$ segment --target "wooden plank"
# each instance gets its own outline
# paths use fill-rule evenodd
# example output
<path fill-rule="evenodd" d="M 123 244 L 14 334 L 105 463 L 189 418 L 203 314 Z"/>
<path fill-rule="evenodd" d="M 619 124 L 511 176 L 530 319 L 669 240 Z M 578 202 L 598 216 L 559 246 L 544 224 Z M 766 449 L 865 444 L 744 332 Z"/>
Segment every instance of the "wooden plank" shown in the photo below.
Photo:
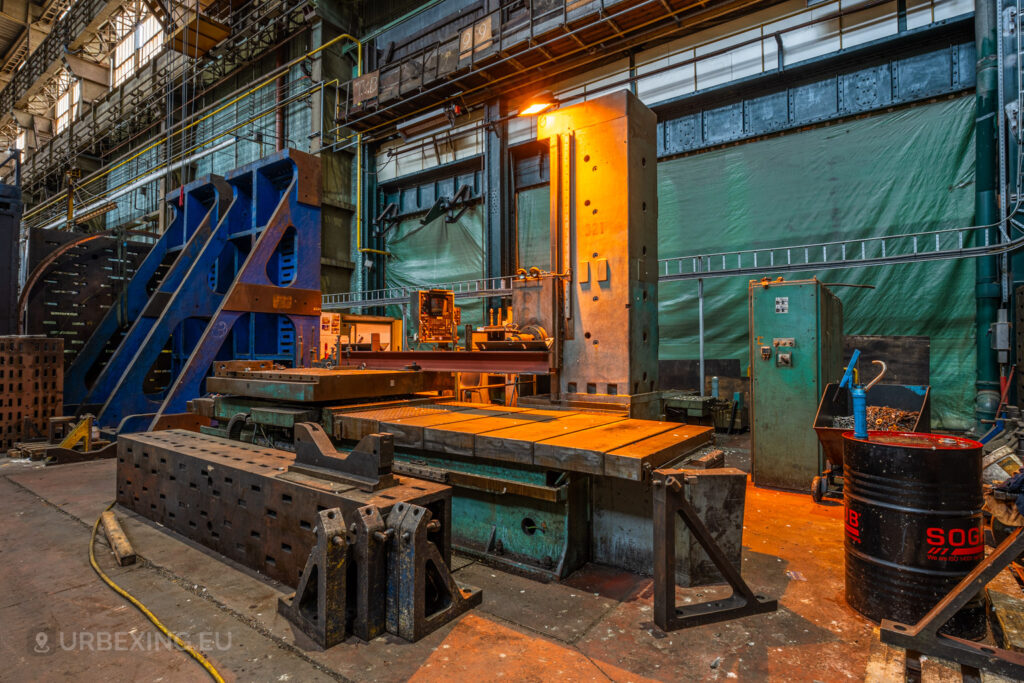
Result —
<path fill-rule="evenodd" d="M 669 431 L 644 439 L 606 453 L 604 459 L 604 475 L 637 481 L 643 480 L 645 468 L 651 469 L 660 467 L 712 441 L 714 434 L 714 428 L 709 426 L 687 425 L 674 423 L 663 423 L 671 426 Z"/>
<path fill-rule="evenodd" d="M 959 665 L 939 658 L 923 655 L 920 657 L 921 667 L 921 679 L 922 683 L 962 683 L 963 679 L 962 673 Z"/>
<path fill-rule="evenodd" d="M 991 608 L 998 622 L 1003 634 L 1003 640 L 1002 647 L 1006 649 L 1024 653 L 1024 600 L 990 586 L 987 591 L 991 604 Z M 1021 594 L 1018 588 L 1017 595 Z"/>
<path fill-rule="evenodd" d="M 873 630 L 873 637 L 868 662 L 865 673 L 865 683 L 902 683 L 906 681 L 906 651 L 902 648 L 895 647 L 880 641 L 880 629 L 876 626 Z"/>
<path fill-rule="evenodd" d="M 606 453 L 671 430 L 680 425 L 676 423 L 647 420 L 628 419 L 588 429 L 574 434 L 551 438 L 534 444 L 534 464 L 538 466 L 597 474 L 605 474 L 604 465 Z"/>
<path fill-rule="evenodd" d="M 608 424 L 625 420 L 625 416 L 581 413 L 567 413 L 565 417 L 561 417 L 545 422 L 508 428 L 477 436 L 475 444 L 475 453 L 477 457 L 509 462 L 532 464 L 534 460 L 534 446 L 537 441 L 578 432 L 596 426 Z M 553 411 L 533 411 L 537 412 L 555 412 Z"/>
<path fill-rule="evenodd" d="M 119 566 L 124 566 L 135 564 L 137 558 L 135 552 L 112 510 L 103 511 L 101 518 L 104 533 L 112 549 Z"/>

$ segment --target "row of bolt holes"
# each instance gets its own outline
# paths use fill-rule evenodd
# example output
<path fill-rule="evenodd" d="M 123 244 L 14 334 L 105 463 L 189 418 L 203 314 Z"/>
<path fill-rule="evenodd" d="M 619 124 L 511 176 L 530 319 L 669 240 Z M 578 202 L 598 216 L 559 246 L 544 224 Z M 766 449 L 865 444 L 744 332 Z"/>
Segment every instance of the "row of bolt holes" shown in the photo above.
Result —
<path fill-rule="evenodd" d="M 648 294 L 645 290 L 641 295 L 645 303 L 648 299 Z M 643 333 L 643 342 L 646 343 L 648 339 L 648 335 L 645 330 Z M 641 158 L 641 165 L 646 168 L 646 157 Z M 590 162 L 590 155 L 584 155 L 584 162 Z M 585 339 L 591 339 L 591 332 L 585 332 Z M 646 212 L 646 202 L 642 202 L 642 211 Z M 642 254 L 646 256 L 646 245 L 642 246 Z M 584 203 L 585 206 L 590 206 L 591 202 L 588 198 Z M 595 251 L 591 257 L 597 259 L 599 254 Z M 592 299 L 595 302 L 599 300 L 598 296 L 594 295 Z M 596 215 L 597 209 L 592 209 L 592 214 Z M 592 167 L 592 171 L 597 171 L 596 165 Z M 598 345 L 598 340 L 593 340 L 594 345 Z"/>
<path fill-rule="evenodd" d="M 213 530 L 213 522 L 208 520 L 206 524 L 207 529 L 216 540 L 220 538 L 219 532 Z M 300 520 L 299 525 L 302 530 L 313 531 L 311 522 Z M 275 509 L 267 508 L 265 514 L 268 519 L 277 519 L 277 513 Z M 289 494 L 281 494 L 282 502 L 288 504 L 292 503 L 294 498 Z M 268 565 L 273 566 L 277 563 L 273 556 L 267 555 L 264 559 Z M 282 542 L 281 549 L 285 552 L 292 552 L 292 545 Z M 247 504 L 244 498 L 238 498 L 237 507 L 246 508 Z M 250 530 L 250 536 L 256 539 L 261 538 L 260 531 Z M 261 486 L 256 484 L 250 484 L 252 491 L 258 493 L 262 491 Z M 224 476 L 224 484 L 233 484 L 233 478 Z M 231 521 L 226 519 L 222 522 L 225 528 L 231 528 Z M 212 496 L 220 498 L 220 490 L 212 489 Z M 236 542 L 236 548 L 241 551 L 245 550 L 244 544 Z M 176 515 L 173 511 L 167 510 L 167 514 L 171 519 L 175 519 Z M 188 523 L 191 528 L 198 528 L 197 524 L 190 519 Z M 208 512 L 200 510 L 200 517 L 208 518 Z M 189 482 L 189 488 L 198 489 L 196 482 Z M 207 476 L 207 483 L 212 486 L 213 482 L 212 477 Z M 160 492 L 159 496 L 161 500 L 166 500 L 166 495 Z M 185 463 L 179 463 L 179 469 L 186 469 Z M 169 475 L 169 481 L 176 481 L 175 475 Z M 318 505 L 317 512 L 324 511 L 325 507 Z M 129 487 L 133 482 L 126 478 L 125 482 Z M 140 502 L 140 496 L 133 496 L 135 502 Z M 154 512 L 158 507 L 151 503 L 150 507 Z M 166 458 L 160 457 L 160 463 L 166 463 Z M 142 485 L 142 491 L 149 491 L 148 487 Z M 157 469 L 151 469 L 151 474 L 157 474 Z M 178 506 L 184 508 L 185 504 L 179 501 Z M 142 456 L 148 458 L 149 454 L 144 451 Z M 124 463 L 123 458 L 118 459 Z M 140 467 L 136 462 L 135 467 Z M 123 496 L 123 491 L 118 493 Z"/>

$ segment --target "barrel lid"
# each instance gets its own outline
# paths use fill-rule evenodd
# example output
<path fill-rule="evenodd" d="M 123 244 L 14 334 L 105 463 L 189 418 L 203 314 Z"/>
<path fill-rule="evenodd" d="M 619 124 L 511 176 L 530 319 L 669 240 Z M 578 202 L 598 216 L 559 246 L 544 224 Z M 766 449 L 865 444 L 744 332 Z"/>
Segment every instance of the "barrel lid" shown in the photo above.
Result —
<path fill-rule="evenodd" d="M 933 450 L 954 450 L 983 449 L 983 444 L 973 440 L 960 437 L 927 433 L 905 432 L 868 431 L 868 439 L 860 439 L 856 438 L 853 431 L 847 431 L 842 434 L 845 440 L 904 448 L 915 448 Z"/>

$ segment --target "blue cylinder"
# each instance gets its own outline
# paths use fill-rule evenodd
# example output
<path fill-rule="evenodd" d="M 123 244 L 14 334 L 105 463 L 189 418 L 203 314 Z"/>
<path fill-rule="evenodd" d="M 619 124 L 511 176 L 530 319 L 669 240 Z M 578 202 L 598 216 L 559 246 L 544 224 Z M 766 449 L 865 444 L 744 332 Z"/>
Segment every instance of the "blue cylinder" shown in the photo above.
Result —
<path fill-rule="evenodd" d="M 868 439 L 867 431 L 866 398 L 866 393 L 862 385 L 854 385 L 851 391 L 853 402 L 854 428 L 854 434 L 857 439 Z"/>
<path fill-rule="evenodd" d="M 713 376 L 711 384 L 711 393 L 712 397 L 717 399 L 719 396 L 719 380 L 718 376 Z"/>

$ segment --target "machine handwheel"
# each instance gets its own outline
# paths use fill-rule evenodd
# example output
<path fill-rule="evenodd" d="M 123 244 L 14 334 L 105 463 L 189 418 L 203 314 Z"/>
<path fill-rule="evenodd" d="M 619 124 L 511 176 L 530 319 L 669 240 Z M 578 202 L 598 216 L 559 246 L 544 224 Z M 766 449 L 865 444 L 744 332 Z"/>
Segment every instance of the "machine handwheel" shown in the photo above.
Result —
<path fill-rule="evenodd" d="M 822 500 L 827 488 L 827 480 L 820 476 L 815 476 L 812 481 L 811 488 L 811 494 L 812 498 L 816 503 L 820 503 Z"/>

